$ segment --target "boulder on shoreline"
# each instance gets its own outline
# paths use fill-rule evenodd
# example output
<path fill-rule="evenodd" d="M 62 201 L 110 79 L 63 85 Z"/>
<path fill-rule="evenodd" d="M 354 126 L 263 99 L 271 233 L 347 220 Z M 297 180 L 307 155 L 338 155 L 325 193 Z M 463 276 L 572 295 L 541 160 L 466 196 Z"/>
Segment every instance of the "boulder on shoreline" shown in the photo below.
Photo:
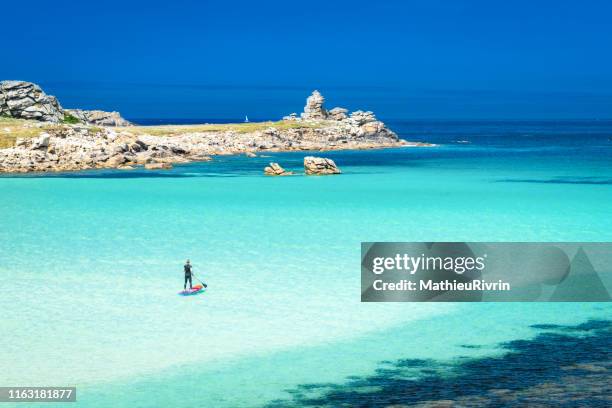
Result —
<path fill-rule="evenodd" d="M 326 158 L 316 157 L 312 156 L 308 156 L 304 158 L 304 167 L 306 175 L 322 175 L 341 174 L 341 172 L 333 160 Z"/>
<path fill-rule="evenodd" d="M 277 163 L 273 162 L 272 162 L 268 165 L 270 166 L 265 167 L 264 172 L 265 175 L 276 176 L 282 176 L 293 175 L 293 172 L 289 171 L 286 170 Z"/>

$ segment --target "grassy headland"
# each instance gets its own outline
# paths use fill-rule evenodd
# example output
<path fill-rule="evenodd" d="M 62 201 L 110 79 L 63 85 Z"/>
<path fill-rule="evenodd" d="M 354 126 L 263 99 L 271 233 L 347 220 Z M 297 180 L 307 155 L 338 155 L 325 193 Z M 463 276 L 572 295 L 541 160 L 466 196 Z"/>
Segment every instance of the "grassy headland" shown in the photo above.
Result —
<path fill-rule="evenodd" d="M 0 117 L 0 148 L 8 148 L 13 146 L 17 138 L 32 138 L 38 136 L 47 129 L 57 125 L 21 119 L 17 119 L 8 117 Z"/>
<path fill-rule="evenodd" d="M 308 123 L 292 121 L 281 121 L 272 122 L 274 121 L 241 123 L 215 124 L 176 125 L 142 126 L 133 126 L 116 129 L 126 131 L 138 135 L 145 134 L 153 136 L 179 136 L 191 133 L 218 132 L 233 131 L 237 133 L 248 133 L 265 130 L 269 128 L 275 128 L 279 130 L 285 130 L 295 128 L 314 128 L 322 126 L 318 123 Z"/>
<path fill-rule="evenodd" d="M 277 121 L 219 124 L 172 125 L 115 127 L 116 132 L 127 132 L 136 136 L 142 135 L 159 136 L 179 136 L 192 133 L 220 132 L 231 131 L 242 134 L 259 131 L 263 131 L 269 128 L 275 128 L 279 130 L 295 129 L 300 128 L 312 128 L 321 127 L 324 123 L 308 123 L 282 120 Z M 0 117 L 0 149 L 13 147 L 17 138 L 31 138 L 39 136 L 43 132 L 62 126 L 62 124 L 57 124 L 5 117 Z M 78 121 L 69 120 L 64 122 L 66 124 L 78 124 Z M 88 126 L 94 130 L 98 129 L 93 126 Z"/>

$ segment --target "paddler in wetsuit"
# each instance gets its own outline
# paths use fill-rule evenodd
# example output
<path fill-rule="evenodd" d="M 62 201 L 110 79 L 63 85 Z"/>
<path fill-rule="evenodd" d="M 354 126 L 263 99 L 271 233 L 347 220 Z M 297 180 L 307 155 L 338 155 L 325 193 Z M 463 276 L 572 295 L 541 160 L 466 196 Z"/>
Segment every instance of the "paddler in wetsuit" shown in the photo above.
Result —
<path fill-rule="evenodd" d="M 184 285 L 184 290 L 186 290 L 187 281 L 189 281 L 190 289 L 192 289 L 192 265 L 190 264 L 190 260 L 188 259 L 185 264 L 184 267 L 185 278 Z"/>

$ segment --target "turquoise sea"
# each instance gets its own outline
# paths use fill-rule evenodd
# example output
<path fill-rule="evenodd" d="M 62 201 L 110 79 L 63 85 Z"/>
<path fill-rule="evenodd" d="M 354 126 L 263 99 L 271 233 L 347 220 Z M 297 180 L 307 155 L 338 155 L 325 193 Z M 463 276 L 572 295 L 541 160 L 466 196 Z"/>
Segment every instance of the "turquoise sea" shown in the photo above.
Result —
<path fill-rule="evenodd" d="M 404 139 L 436 142 L 438 147 L 316 153 L 334 159 L 343 171 L 341 176 L 264 178 L 262 169 L 271 160 L 298 172 L 305 153 L 264 153 L 259 157 L 223 156 L 211 162 L 180 165 L 169 171 L 91 171 L 68 174 L 0 177 L 0 205 L 3 215 L 0 225 L 0 385 L 77 386 L 78 402 L 69 407 L 186 407 L 339 406 L 338 397 L 353 381 L 378 375 L 388 382 L 399 374 L 384 368 L 398 361 L 422 361 L 439 368 L 438 379 L 455 371 L 465 361 L 490 361 L 508 354 L 508 341 L 544 341 L 543 330 L 611 320 L 612 308 L 608 303 L 553 303 L 393 304 L 360 302 L 360 242 L 365 241 L 612 241 L 612 121 L 459 122 L 388 121 Z M 188 257 L 194 265 L 194 272 L 210 286 L 202 296 L 178 297 L 183 278 L 182 265 Z M 364 384 L 343 401 L 354 407 L 360 392 L 369 398 L 366 406 L 377 406 L 376 385 Z M 407 379 L 417 382 L 432 372 L 412 370 Z M 602 347 L 592 341 L 582 351 L 587 362 L 590 348 Z"/>

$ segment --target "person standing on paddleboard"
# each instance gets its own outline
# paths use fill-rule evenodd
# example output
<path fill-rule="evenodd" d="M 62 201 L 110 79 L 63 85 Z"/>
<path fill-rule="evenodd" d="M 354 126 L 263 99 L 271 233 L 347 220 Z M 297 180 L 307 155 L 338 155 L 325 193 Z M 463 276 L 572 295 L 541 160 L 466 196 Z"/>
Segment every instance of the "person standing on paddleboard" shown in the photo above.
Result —
<path fill-rule="evenodd" d="M 190 289 L 192 289 L 192 265 L 190 264 L 190 260 L 188 259 L 185 264 L 184 267 L 185 278 L 184 285 L 184 290 L 186 290 L 187 281 L 189 281 Z"/>

